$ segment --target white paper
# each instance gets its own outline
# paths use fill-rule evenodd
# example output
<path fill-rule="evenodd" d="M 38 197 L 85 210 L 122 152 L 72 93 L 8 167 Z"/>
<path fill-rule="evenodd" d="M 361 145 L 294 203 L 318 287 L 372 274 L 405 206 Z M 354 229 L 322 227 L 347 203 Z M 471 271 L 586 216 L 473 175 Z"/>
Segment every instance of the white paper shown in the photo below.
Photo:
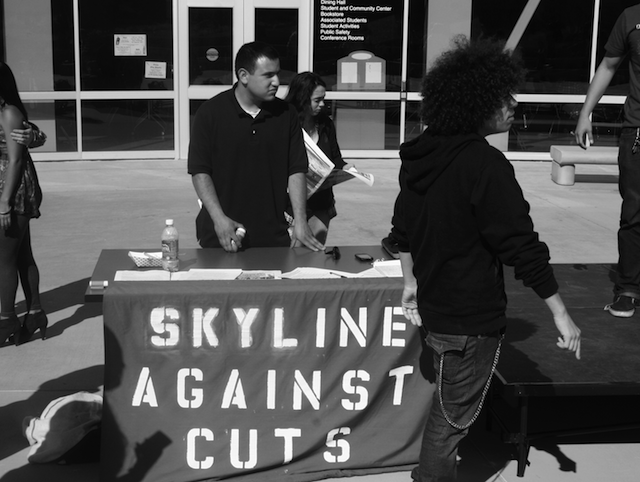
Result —
<path fill-rule="evenodd" d="M 377 270 L 384 275 L 388 277 L 402 277 L 402 270 L 399 258 L 393 260 L 375 261 L 373 264 L 373 268 Z"/>
<path fill-rule="evenodd" d="M 168 281 L 171 279 L 170 272 L 162 270 L 147 270 L 143 271 L 125 270 L 120 270 L 115 272 L 114 281 Z"/>
<path fill-rule="evenodd" d="M 167 63 L 165 62 L 145 61 L 145 78 L 163 79 L 167 79 L 166 71 L 167 73 Z"/>
<path fill-rule="evenodd" d="M 163 270 L 120 270 L 115 273 L 114 281 L 202 281 L 225 280 L 258 280 L 281 279 L 282 275 L 281 270 L 248 270 L 244 271 L 241 269 L 193 269 L 186 271 L 181 271 L 171 272 Z M 341 277 L 338 275 L 331 277 Z"/>
<path fill-rule="evenodd" d="M 146 34 L 114 34 L 114 56 L 147 56 L 147 38 Z"/>
<path fill-rule="evenodd" d="M 190 281 L 223 280 L 234 280 L 242 273 L 242 269 L 193 269 L 186 271 L 179 271 L 171 273 L 171 281 Z"/>
<path fill-rule="evenodd" d="M 366 62 L 365 67 L 365 83 L 379 84 L 382 83 L 382 63 L 378 61 L 374 62 Z"/>
<path fill-rule="evenodd" d="M 351 278 L 357 278 L 359 274 L 335 270 L 331 270 L 319 268 L 307 267 L 299 267 L 287 273 L 282 273 L 282 279 L 328 279 Z"/>
<path fill-rule="evenodd" d="M 341 66 L 341 83 L 347 84 L 350 83 L 357 83 L 357 62 L 343 62 Z"/>
<path fill-rule="evenodd" d="M 302 129 L 303 137 L 308 159 L 308 170 L 306 175 L 307 195 L 307 199 L 316 192 L 326 179 L 330 176 L 336 166 L 317 145 L 304 129 Z"/>
<path fill-rule="evenodd" d="M 359 278 L 383 278 L 387 276 L 385 275 L 373 267 L 369 269 L 361 272 L 358 275 Z"/>
<path fill-rule="evenodd" d="M 240 280 L 263 280 L 280 279 L 282 278 L 282 274 L 280 270 L 243 270 L 237 279 Z"/>

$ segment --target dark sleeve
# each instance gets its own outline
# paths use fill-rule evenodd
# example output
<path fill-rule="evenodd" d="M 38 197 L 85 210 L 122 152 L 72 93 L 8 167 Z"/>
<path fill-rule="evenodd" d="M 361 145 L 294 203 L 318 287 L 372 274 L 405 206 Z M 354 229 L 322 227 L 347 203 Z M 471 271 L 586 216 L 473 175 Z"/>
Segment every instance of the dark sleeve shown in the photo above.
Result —
<path fill-rule="evenodd" d="M 188 153 L 188 173 L 192 175 L 203 173 L 212 175 L 212 167 L 214 139 L 214 126 L 213 119 L 209 112 L 208 104 L 203 104 L 196 113 L 192 128 Z"/>
<path fill-rule="evenodd" d="M 624 11 L 618 18 L 613 28 L 605 45 L 606 56 L 621 57 L 625 55 L 627 51 L 627 38 L 630 31 L 635 28 L 635 23 L 631 26 L 629 25 L 629 21 L 626 14 L 628 12 Z"/>
<path fill-rule="evenodd" d="M 289 175 L 301 172 L 305 174 L 308 170 L 308 160 L 303 138 L 302 133 L 302 128 L 299 122 L 298 116 L 293 105 L 288 105 L 289 127 L 290 131 L 289 140 Z"/>
<path fill-rule="evenodd" d="M 45 144 L 47 137 L 45 133 L 39 129 L 37 125 L 31 122 L 28 122 L 31 127 L 34 134 L 34 138 L 32 142 L 27 146 L 30 148 L 36 148 L 41 146 Z"/>
<path fill-rule="evenodd" d="M 513 266 L 516 279 L 522 280 L 525 286 L 532 288 L 541 298 L 547 298 L 558 292 L 558 286 L 551 266 L 549 250 L 546 244 L 539 240 L 538 234 L 534 229 L 533 222 L 529 214 L 529 206 L 516 179 L 512 164 L 498 151 L 492 148 L 491 158 L 481 170 L 472 192 L 471 200 L 481 236 L 504 265 Z"/>
<path fill-rule="evenodd" d="M 403 198 L 402 173 L 400 176 L 400 184 L 401 188 L 394 205 L 394 210 L 392 218 L 392 228 L 391 233 L 398 245 L 398 250 L 401 252 L 410 252 L 409 243 L 405 225 Z"/>

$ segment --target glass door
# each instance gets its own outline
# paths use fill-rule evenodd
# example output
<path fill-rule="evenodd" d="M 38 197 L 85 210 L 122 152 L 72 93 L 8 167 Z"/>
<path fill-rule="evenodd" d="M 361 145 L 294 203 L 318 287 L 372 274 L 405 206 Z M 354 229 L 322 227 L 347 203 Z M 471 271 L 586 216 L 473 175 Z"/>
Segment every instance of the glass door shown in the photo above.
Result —
<path fill-rule="evenodd" d="M 302 70 L 309 70 L 310 64 L 309 5 L 307 0 L 185 0 L 180 4 L 179 21 L 180 66 L 179 70 L 180 96 L 179 123 L 180 127 L 180 158 L 187 158 L 191 122 L 199 106 L 208 99 L 232 87 L 236 80 L 234 72 L 234 59 L 239 48 L 245 43 L 257 40 L 272 44 L 280 53 L 282 70 L 281 81 L 282 85 L 278 95 L 282 97 L 286 92 L 286 85 L 292 76 Z"/>

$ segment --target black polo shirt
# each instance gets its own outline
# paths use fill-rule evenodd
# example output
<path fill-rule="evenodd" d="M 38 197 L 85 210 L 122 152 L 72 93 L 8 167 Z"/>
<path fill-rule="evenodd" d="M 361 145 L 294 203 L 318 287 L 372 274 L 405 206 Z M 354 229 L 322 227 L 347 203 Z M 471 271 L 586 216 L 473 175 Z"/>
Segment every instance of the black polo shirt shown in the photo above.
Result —
<path fill-rule="evenodd" d="M 289 175 L 307 171 L 308 163 L 297 113 L 291 105 L 279 99 L 264 104 L 257 117 L 253 118 L 240 107 L 234 95 L 234 86 L 231 90 L 221 93 L 203 104 L 197 111 L 192 129 L 188 158 L 188 172 L 192 175 L 203 173 L 211 175 L 222 209 L 227 216 L 245 226 L 247 233 L 243 241 L 243 247 L 274 246 L 288 246 L 290 241 L 284 216 L 288 195 L 287 191 Z M 202 247 L 219 247 L 212 220 L 204 207 L 196 219 L 196 235 Z"/>

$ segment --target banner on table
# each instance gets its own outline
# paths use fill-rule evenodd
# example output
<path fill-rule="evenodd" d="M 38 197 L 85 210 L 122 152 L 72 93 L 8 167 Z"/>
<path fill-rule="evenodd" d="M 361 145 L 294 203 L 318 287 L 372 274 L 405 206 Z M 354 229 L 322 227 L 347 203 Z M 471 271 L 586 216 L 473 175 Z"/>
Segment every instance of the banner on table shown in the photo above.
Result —
<path fill-rule="evenodd" d="M 379 472 L 416 463 L 425 415 L 433 389 L 422 377 L 419 370 L 420 342 L 418 329 L 405 320 L 400 308 L 401 280 L 359 280 L 191 282 L 115 282 L 104 296 L 105 346 L 105 402 L 100 480 L 189 481 L 241 478 L 316 480 L 337 474 Z"/>

